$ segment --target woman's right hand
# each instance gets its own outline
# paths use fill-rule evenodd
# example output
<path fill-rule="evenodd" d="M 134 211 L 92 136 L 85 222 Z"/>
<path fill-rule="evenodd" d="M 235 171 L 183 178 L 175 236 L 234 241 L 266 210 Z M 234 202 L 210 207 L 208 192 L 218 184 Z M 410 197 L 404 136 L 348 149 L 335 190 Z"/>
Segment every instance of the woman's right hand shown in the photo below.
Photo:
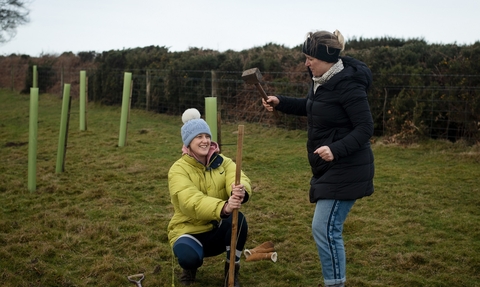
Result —
<path fill-rule="evenodd" d="M 225 207 L 225 211 L 229 214 L 231 214 L 232 213 L 234 209 L 238 209 L 240 208 L 242 204 L 242 200 L 235 196 L 231 196 L 228 200 L 228 201 Z"/>
<path fill-rule="evenodd" d="M 279 104 L 279 100 L 278 97 L 274 96 L 268 96 L 267 100 L 266 100 L 262 98 L 262 103 L 265 108 L 269 111 L 273 111 L 275 106 L 277 106 Z"/>

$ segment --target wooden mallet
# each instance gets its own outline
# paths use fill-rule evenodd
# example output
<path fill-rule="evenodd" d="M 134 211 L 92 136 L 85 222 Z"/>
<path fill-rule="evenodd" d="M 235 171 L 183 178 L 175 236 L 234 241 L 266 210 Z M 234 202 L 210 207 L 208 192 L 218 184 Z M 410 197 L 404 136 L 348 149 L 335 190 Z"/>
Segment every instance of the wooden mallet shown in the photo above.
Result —
<path fill-rule="evenodd" d="M 260 84 L 260 79 L 261 81 L 262 76 L 258 68 L 250 68 L 252 69 L 245 70 L 242 74 L 242 79 L 248 84 L 254 84 L 264 100 L 267 101 L 268 97 L 264 90 Z M 273 111 L 278 120 L 279 116 L 278 112 L 274 108 Z"/>

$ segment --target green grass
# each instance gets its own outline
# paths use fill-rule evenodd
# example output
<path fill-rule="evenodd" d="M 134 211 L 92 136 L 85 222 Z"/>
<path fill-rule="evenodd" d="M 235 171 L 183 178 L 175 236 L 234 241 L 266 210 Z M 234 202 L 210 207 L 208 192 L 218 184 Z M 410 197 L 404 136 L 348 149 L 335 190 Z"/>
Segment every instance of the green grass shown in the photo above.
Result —
<path fill-rule="evenodd" d="M 138 273 L 145 273 L 144 286 L 172 286 L 172 269 L 176 274 L 181 270 L 172 255 L 167 239 L 166 228 L 172 212 L 167 187 L 167 170 L 180 155 L 180 118 L 134 110 L 131 114 L 126 147 L 118 147 L 120 108 L 88 104 L 88 131 L 79 131 L 78 102 L 73 101 L 64 173 L 55 174 L 61 103 L 61 98 L 40 94 L 39 110 L 37 172 L 37 191 L 29 192 L 27 187 L 29 96 L 0 90 L 0 281 L 2 286 L 134 286 L 125 277 Z M 348 260 L 347 286 L 480 286 L 480 147 L 441 141 L 429 141 L 406 147 L 382 144 L 380 139 L 375 139 L 374 150 L 376 161 L 375 193 L 370 197 L 357 201 L 345 225 L 344 234 Z M 243 286 L 267 287 L 316 286 L 322 282 L 319 262 L 310 227 L 314 207 L 308 200 L 310 172 L 306 158 L 305 145 L 306 137 L 304 131 L 291 131 L 250 123 L 223 123 L 222 128 L 223 153 L 235 159 L 238 124 L 245 124 L 243 167 L 254 183 L 254 192 L 250 202 L 242 208 L 249 223 L 248 249 L 270 239 L 275 243 L 279 261 L 275 262 L 242 262 L 241 279 Z M 199 269 L 197 286 L 222 286 L 224 255 L 206 259 L 203 267 Z"/>

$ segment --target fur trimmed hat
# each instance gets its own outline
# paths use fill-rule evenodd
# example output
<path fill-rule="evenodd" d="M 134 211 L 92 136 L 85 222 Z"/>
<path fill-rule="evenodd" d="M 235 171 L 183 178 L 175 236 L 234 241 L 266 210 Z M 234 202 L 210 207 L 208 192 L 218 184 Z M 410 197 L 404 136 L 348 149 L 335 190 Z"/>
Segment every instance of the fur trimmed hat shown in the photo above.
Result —
<path fill-rule="evenodd" d="M 184 124 L 181 129 L 181 133 L 183 144 L 188 147 L 192 140 L 198 135 L 202 133 L 208 134 L 211 138 L 211 133 L 210 129 L 208 125 L 204 120 L 200 118 L 200 113 L 196 108 L 192 108 L 185 110 L 182 116 L 182 121 Z"/>

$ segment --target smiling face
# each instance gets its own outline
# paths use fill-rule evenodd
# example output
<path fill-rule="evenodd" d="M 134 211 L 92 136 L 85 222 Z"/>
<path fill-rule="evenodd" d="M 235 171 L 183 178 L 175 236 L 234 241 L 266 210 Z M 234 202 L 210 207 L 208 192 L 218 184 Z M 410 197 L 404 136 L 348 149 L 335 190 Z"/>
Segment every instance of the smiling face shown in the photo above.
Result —
<path fill-rule="evenodd" d="M 334 64 L 335 63 L 329 63 L 305 54 L 306 59 L 305 64 L 305 66 L 309 67 L 314 77 L 320 77 L 331 68 Z"/>
<path fill-rule="evenodd" d="M 189 146 L 190 150 L 191 153 L 195 154 L 198 159 L 205 159 L 206 161 L 206 156 L 207 156 L 210 149 L 211 143 L 211 139 L 210 135 L 205 133 L 201 133 L 194 137 Z"/>

